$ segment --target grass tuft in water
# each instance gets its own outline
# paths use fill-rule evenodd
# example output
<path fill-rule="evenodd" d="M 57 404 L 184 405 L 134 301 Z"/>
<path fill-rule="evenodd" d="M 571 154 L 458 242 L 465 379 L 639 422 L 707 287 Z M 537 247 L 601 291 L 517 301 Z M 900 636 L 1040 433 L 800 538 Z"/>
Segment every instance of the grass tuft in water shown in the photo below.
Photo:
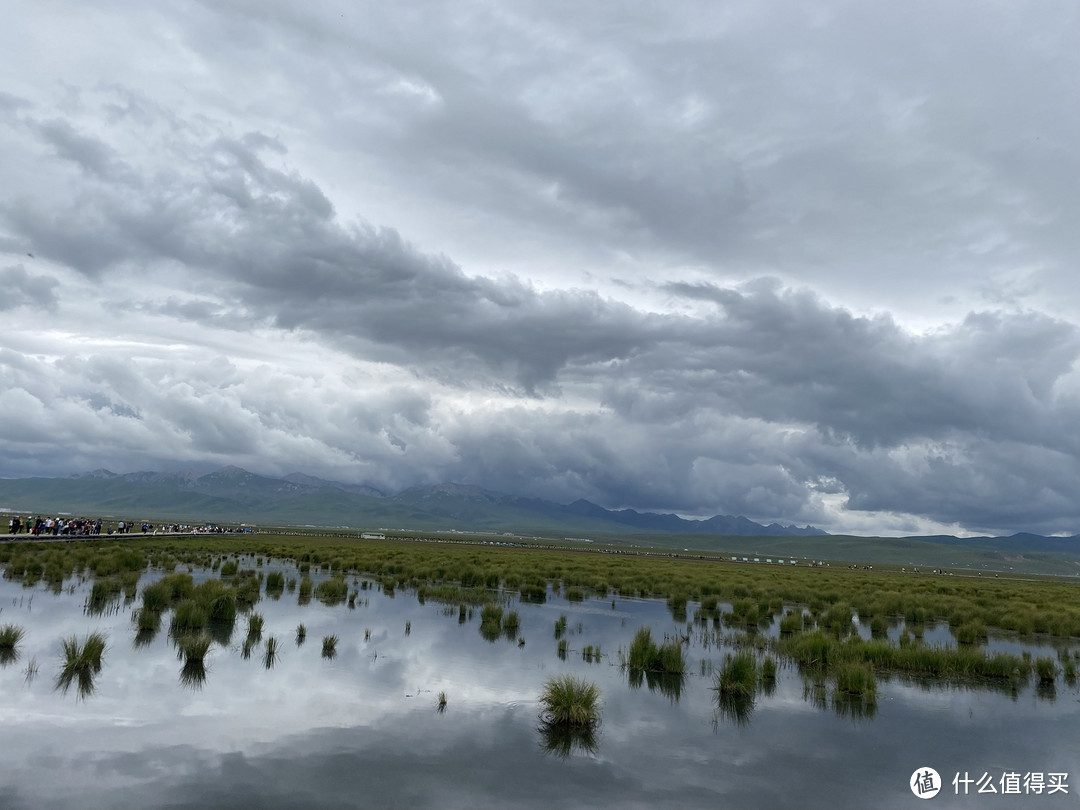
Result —
<path fill-rule="evenodd" d="M 266 641 L 263 659 L 264 667 L 269 670 L 275 665 L 278 655 L 278 643 L 276 637 L 270 635 Z"/>
<path fill-rule="evenodd" d="M 1056 679 L 1058 672 L 1058 668 L 1055 661 L 1050 657 L 1040 657 L 1034 660 L 1034 668 L 1036 675 L 1041 683 L 1053 683 Z"/>
<path fill-rule="evenodd" d="M 337 644 L 340 638 L 335 634 L 324 636 L 322 640 L 322 657 L 329 659 L 333 659 L 337 654 Z"/>
<path fill-rule="evenodd" d="M 437 697 L 437 708 L 440 713 L 445 711 L 447 704 L 447 696 L 445 691 L 440 691 Z"/>
<path fill-rule="evenodd" d="M 836 691 L 845 696 L 873 699 L 876 694 L 876 682 L 872 667 L 868 664 L 853 662 L 842 662 L 836 666 L 835 671 Z"/>
<path fill-rule="evenodd" d="M 683 674 L 687 668 L 682 644 L 676 641 L 666 641 L 659 646 L 652 640 L 650 627 L 642 627 L 636 633 L 631 643 L 626 663 L 631 670 L 677 674 Z"/>
<path fill-rule="evenodd" d="M 13 652 L 21 642 L 25 635 L 25 630 L 21 627 L 11 623 L 0 626 L 0 651 L 7 650 Z"/>
<path fill-rule="evenodd" d="M 720 693 L 748 698 L 752 698 L 756 693 L 759 675 L 757 662 L 755 653 L 750 650 L 741 650 L 727 657 L 717 676 L 716 688 Z"/>
<path fill-rule="evenodd" d="M 94 692 L 94 677 L 102 670 L 102 661 L 106 646 L 106 637 L 101 633 L 96 631 L 87 635 L 82 643 L 74 635 L 62 640 L 63 665 L 57 679 L 56 688 L 66 694 L 73 683 L 77 684 L 78 698 L 85 698 Z"/>
<path fill-rule="evenodd" d="M 258 613 L 253 613 L 249 615 L 248 628 L 248 639 L 255 641 L 260 641 L 264 624 L 264 620 L 262 615 Z"/>
<path fill-rule="evenodd" d="M 545 724 L 559 726 L 588 727 L 597 725 L 601 720 L 600 690 L 596 685 L 570 675 L 561 675 L 550 679 L 545 683 L 539 699 L 541 706 L 541 718 Z"/>
<path fill-rule="evenodd" d="M 200 635 L 188 636 L 181 638 L 178 644 L 178 653 L 183 659 L 185 664 L 194 663 L 202 664 L 213 642 L 212 638 L 206 634 L 200 634 Z"/>
<path fill-rule="evenodd" d="M 304 624 L 300 623 L 297 628 L 295 638 L 297 646 L 301 646 L 305 642 L 307 630 Z"/>

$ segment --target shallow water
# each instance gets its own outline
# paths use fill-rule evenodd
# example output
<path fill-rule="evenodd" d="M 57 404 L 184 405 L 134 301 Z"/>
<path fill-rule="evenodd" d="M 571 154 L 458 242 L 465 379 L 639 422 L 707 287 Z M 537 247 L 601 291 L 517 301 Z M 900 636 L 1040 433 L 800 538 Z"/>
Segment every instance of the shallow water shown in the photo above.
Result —
<path fill-rule="evenodd" d="M 1080 694 L 1059 679 L 1052 695 L 1029 684 L 1014 694 L 899 679 L 879 680 L 876 711 L 871 718 L 839 714 L 828 698 L 818 707 L 794 668 L 782 667 L 774 695 L 760 698 L 747 716 L 719 711 L 710 673 L 729 651 L 710 634 L 691 631 L 688 676 L 679 691 L 633 687 L 617 660 L 640 625 L 651 626 L 656 640 L 688 629 L 675 623 L 663 602 L 627 599 L 551 600 L 542 605 L 512 603 L 522 622 L 513 638 L 488 642 L 479 633 L 479 614 L 459 625 L 457 611 L 399 590 L 392 599 L 374 590 L 360 591 L 357 607 L 297 604 L 295 593 L 261 600 L 255 609 L 266 617 L 262 643 L 246 661 L 239 652 L 248 625 L 241 614 L 229 645 L 212 647 L 202 687 L 185 686 L 166 622 L 150 645 L 135 648 L 130 606 L 99 617 L 83 613 L 89 583 L 58 595 L 0 580 L 0 624 L 15 623 L 27 629 L 18 661 L 0 668 L 0 808 L 314 808 L 351 806 L 467 808 L 637 807 L 922 807 L 907 785 L 915 768 L 929 765 L 945 776 L 946 788 L 933 800 L 934 806 L 1073 807 L 1080 792 Z M 567 671 L 599 684 L 604 698 L 603 722 L 593 748 L 576 746 L 568 757 L 545 751 L 536 701 L 546 678 Z M 92 695 L 56 691 L 62 637 L 103 630 L 110 642 Z M 1005 772 L 1068 773 L 1069 793 L 1034 795 L 953 795 L 952 776 L 964 771 L 997 779 Z M 557 656 L 553 626 L 560 614 L 568 616 L 566 661 Z M 331 632 L 341 636 L 335 660 L 321 657 L 321 638 Z M 268 670 L 262 657 L 268 637 L 276 636 L 282 651 Z M 584 663 L 580 650 L 598 643 L 602 662 Z M 307 642 L 295 645 L 297 623 L 307 625 Z M 446 711 L 437 711 L 436 695 L 447 693 Z M 26 678 L 31 659 L 38 664 L 37 676 Z"/>

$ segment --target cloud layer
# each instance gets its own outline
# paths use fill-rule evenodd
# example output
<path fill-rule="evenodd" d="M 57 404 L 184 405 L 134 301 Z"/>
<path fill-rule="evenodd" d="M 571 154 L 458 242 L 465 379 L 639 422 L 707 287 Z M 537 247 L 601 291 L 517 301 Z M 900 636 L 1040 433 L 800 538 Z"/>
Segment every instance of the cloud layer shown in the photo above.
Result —
<path fill-rule="evenodd" d="M 125 470 L 195 463 L 230 463 L 269 473 L 303 472 L 391 489 L 449 479 L 562 500 L 585 497 L 613 506 L 815 523 L 835 532 L 1079 531 L 1080 299 L 1074 288 L 1080 194 L 1073 185 L 1078 90 L 1055 72 L 1076 59 L 1066 31 L 1077 24 L 1072 6 L 1049 4 L 1036 16 L 996 6 L 971 18 L 930 4 L 867 17 L 858 5 L 833 2 L 766 11 L 755 4 L 620 7 L 618 14 L 542 4 L 526 12 L 460 5 L 418 17 L 382 8 L 362 20 L 275 3 L 190 4 L 158 11 L 117 1 L 88 11 L 99 34 L 88 43 L 58 6 L 22 9 L 21 30 L 58 32 L 43 55 L 9 31 L 0 37 L 23 68 L 0 94 L 0 180 L 0 475 L 63 474 L 101 466 Z"/>

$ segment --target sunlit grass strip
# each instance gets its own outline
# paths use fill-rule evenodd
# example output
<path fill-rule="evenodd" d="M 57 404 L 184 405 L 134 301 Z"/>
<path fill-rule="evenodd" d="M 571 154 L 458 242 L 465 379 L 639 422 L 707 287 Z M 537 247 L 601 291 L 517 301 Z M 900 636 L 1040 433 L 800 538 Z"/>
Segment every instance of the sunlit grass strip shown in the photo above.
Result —
<path fill-rule="evenodd" d="M 570 675 L 561 675 L 550 679 L 545 683 L 539 699 L 541 706 L 541 718 L 546 724 L 559 726 L 588 727 L 596 725 L 601 720 L 600 690 L 596 685 Z"/>

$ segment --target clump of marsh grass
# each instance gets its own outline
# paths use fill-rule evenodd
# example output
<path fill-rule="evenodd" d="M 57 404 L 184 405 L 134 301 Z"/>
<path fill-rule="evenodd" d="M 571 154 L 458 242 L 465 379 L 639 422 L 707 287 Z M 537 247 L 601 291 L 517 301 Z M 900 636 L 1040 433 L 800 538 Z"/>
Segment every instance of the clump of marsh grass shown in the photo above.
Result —
<path fill-rule="evenodd" d="M 314 590 L 315 597 L 320 601 L 329 606 L 332 606 L 344 603 L 348 595 L 348 586 L 343 576 L 337 576 L 319 583 Z"/>
<path fill-rule="evenodd" d="M 483 606 L 481 610 L 481 619 L 480 632 L 483 638 L 492 642 L 496 640 L 500 637 L 501 633 L 503 614 L 503 608 L 499 605 L 488 604 Z"/>
<path fill-rule="evenodd" d="M 876 681 L 872 667 L 868 664 L 853 662 L 842 662 L 835 667 L 835 679 L 837 692 L 845 696 L 872 699 L 876 696 Z"/>
<path fill-rule="evenodd" d="M 207 614 L 209 622 L 230 627 L 235 623 L 238 607 L 236 594 L 228 590 L 212 597 L 207 606 Z"/>
<path fill-rule="evenodd" d="M 328 659 L 332 659 L 336 657 L 337 653 L 337 644 L 340 638 L 335 634 L 323 636 L 322 643 L 322 657 Z"/>
<path fill-rule="evenodd" d="M 17 660 L 19 656 L 18 647 L 25 635 L 25 630 L 20 626 L 8 623 L 0 627 L 0 665 L 7 665 Z"/>
<path fill-rule="evenodd" d="M 298 589 L 298 605 L 305 605 L 310 602 L 314 588 L 312 580 L 305 574 L 301 578 Z"/>
<path fill-rule="evenodd" d="M 264 667 L 269 670 L 275 665 L 278 655 L 278 643 L 276 637 L 270 635 L 266 641 L 263 659 Z"/>
<path fill-rule="evenodd" d="M 214 640 L 207 634 L 198 634 L 200 635 L 186 636 L 181 638 L 178 643 L 178 656 L 184 660 L 185 664 L 194 663 L 202 665 L 207 654 Z"/>
<path fill-rule="evenodd" d="M 172 590 L 168 582 L 161 580 L 144 586 L 142 592 L 143 610 L 159 614 L 168 608 L 172 597 Z"/>
<path fill-rule="evenodd" d="M 257 641 L 261 639 L 264 622 L 263 616 L 258 613 L 251 613 L 248 618 L 248 639 Z"/>
<path fill-rule="evenodd" d="M 508 611 L 502 620 L 502 628 L 513 636 L 517 631 L 520 626 L 520 619 L 517 611 Z"/>
<path fill-rule="evenodd" d="M 1041 683 L 1045 684 L 1054 683 L 1058 673 L 1058 668 L 1053 658 L 1047 656 L 1035 659 L 1034 664 L 1035 673 Z"/>
<path fill-rule="evenodd" d="M 204 629 L 207 623 L 207 617 L 206 610 L 193 599 L 189 598 L 179 602 L 174 610 L 170 629 L 174 636 L 198 633 Z"/>
<path fill-rule="evenodd" d="M 297 646 L 302 646 L 306 639 L 307 630 L 303 623 L 300 623 L 297 628 L 295 637 Z"/>
<path fill-rule="evenodd" d="M 36 658 L 32 658 L 28 663 L 24 673 L 26 683 L 32 682 L 39 672 L 39 666 Z"/>
<path fill-rule="evenodd" d="M 481 610 L 481 623 L 492 625 L 496 627 L 501 627 L 503 615 L 503 608 L 499 605 L 484 605 Z"/>
<path fill-rule="evenodd" d="M 411 634 L 411 621 L 407 620 L 405 626 L 405 635 L 408 635 L 407 636 Z"/>
<path fill-rule="evenodd" d="M 564 638 L 558 641 L 557 650 L 558 657 L 563 660 L 565 660 L 567 655 L 568 647 L 568 640 Z"/>
<path fill-rule="evenodd" d="M 636 633 L 631 643 L 625 664 L 632 670 L 647 672 L 679 674 L 685 673 L 686 665 L 682 644 L 673 640 L 667 640 L 658 646 L 652 639 L 650 627 L 642 627 Z"/>
<path fill-rule="evenodd" d="M 754 652 L 750 650 L 740 650 L 733 655 L 729 655 L 722 666 L 716 680 L 716 688 L 720 693 L 734 695 L 747 698 L 753 698 L 756 694 L 759 676 L 757 661 Z"/>
<path fill-rule="evenodd" d="M 73 683 L 77 684 L 77 693 L 79 698 L 87 697 L 94 692 L 94 677 L 102 670 L 102 660 L 107 644 L 105 635 L 96 631 L 87 635 L 82 643 L 74 635 L 62 640 L 63 665 L 57 679 L 56 688 L 66 694 Z"/>
<path fill-rule="evenodd" d="M 955 628 L 954 633 L 958 644 L 969 645 L 978 645 L 986 642 L 988 638 L 988 631 L 986 625 L 981 620 L 975 619 L 964 623 Z"/>
<path fill-rule="evenodd" d="M 132 619 L 139 632 L 145 632 L 156 633 L 160 627 L 161 615 L 156 612 L 143 607 L 133 611 L 132 615 Z"/>
<path fill-rule="evenodd" d="M 601 718 L 600 690 L 596 685 L 570 675 L 562 675 L 551 678 L 545 683 L 539 699 L 541 706 L 541 719 L 547 726 L 592 727 L 599 723 Z"/>
<path fill-rule="evenodd" d="M 241 657 L 245 660 L 250 659 L 252 651 L 256 643 L 256 641 L 250 637 L 246 637 L 241 646 Z"/>
<path fill-rule="evenodd" d="M 561 639 L 567 628 L 567 618 L 564 613 L 555 622 L 554 632 L 556 639 Z"/>
<path fill-rule="evenodd" d="M 440 691 L 437 697 L 437 708 L 440 713 L 444 712 L 447 706 L 447 695 L 445 691 Z"/>

